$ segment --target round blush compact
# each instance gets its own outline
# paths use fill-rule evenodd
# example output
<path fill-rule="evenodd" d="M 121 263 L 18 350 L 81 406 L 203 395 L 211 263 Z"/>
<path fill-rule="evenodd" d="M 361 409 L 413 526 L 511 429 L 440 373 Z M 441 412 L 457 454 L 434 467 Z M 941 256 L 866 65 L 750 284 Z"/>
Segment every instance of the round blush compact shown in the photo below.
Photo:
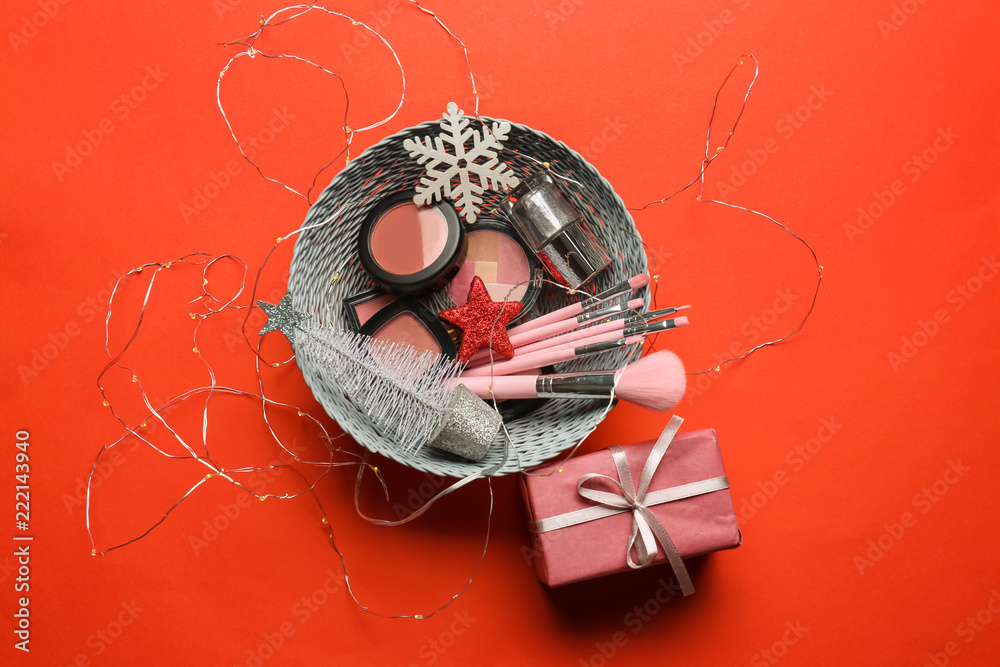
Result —
<path fill-rule="evenodd" d="M 483 280 L 492 300 L 498 302 L 505 300 L 520 301 L 524 307 L 516 320 L 527 314 L 537 299 L 541 286 L 541 266 L 534 254 L 525 246 L 511 226 L 495 220 L 481 218 L 466 230 L 467 248 L 464 262 L 448 287 L 449 294 L 456 305 L 466 305 L 473 276 L 477 275 Z"/>
<path fill-rule="evenodd" d="M 441 288 L 458 271 L 465 254 L 466 242 L 464 229 L 458 214 L 448 202 L 439 202 L 429 206 L 419 206 L 413 203 L 414 190 L 394 193 L 380 201 L 370 212 L 361 226 L 358 243 L 359 258 L 366 271 L 379 283 L 392 292 L 405 295 L 415 295 Z"/>

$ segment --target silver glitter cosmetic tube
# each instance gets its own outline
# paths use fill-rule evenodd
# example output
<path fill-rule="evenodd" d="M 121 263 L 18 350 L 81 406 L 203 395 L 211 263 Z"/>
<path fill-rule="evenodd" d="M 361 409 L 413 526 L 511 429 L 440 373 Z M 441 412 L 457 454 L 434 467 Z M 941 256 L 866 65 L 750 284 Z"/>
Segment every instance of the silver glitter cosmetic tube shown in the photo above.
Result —
<path fill-rule="evenodd" d="M 427 446 L 474 461 L 479 461 L 486 455 L 500 429 L 502 418 L 496 410 L 463 385 L 457 385 L 446 409 L 444 418 L 438 431 L 431 439 Z"/>
<path fill-rule="evenodd" d="M 589 228 L 583 215 L 565 195 L 547 172 L 537 172 L 515 188 L 501 204 L 501 209 L 539 258 L 542 264 L 555 280 L 568 287 L 577 289 L 610 264 L 610 257 Z"/>

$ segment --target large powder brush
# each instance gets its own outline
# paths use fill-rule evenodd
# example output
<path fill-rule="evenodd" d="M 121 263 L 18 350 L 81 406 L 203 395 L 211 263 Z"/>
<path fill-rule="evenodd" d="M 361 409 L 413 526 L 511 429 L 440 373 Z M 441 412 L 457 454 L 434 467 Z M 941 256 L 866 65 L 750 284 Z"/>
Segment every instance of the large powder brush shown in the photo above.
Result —
<path fill-rule="evenodd" d="M 660 412 L 670 410 L 682 399 L 686 388 L 686 374 L 681 360 L 672 352 L 664 350 L 646 356 L 623 369 L 552 375 L 519 375 L 470 377 L 463 375 L 456 381 L 466 386 L 477 395 L 484 398 L 494 397 L 498 399 L 531 398 L 571 398 L 584 399 L 616 396 L 632 403 Z"/>

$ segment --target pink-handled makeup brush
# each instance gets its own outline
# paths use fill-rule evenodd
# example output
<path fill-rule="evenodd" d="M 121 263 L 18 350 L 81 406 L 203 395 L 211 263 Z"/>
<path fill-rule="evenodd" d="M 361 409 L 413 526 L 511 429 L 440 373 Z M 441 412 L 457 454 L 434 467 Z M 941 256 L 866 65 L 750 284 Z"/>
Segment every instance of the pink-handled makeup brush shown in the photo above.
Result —
<path fill-rule="evenodd" d="M 640 326 L 658 321 L 679 311 L 690 308 L 690 304 L 678 307 L 674 307 L 643 313 L 624 319 L 600 323 L 514 348 L 514 358 L 530 353 L 558 346 L 565 346 L 575 342 L 578 346 L 586 343 L 578 342 L 588 338 L 588 342 L 599 342 L 598 340 L 589 341 L 590 338 L 609 332 L 619 332 L 630 326 Z M 471 368 L 490 364 L 489 352 L 485 351 L 481 357 L 473 356 L 466 368 Z M 678 318 L 675 326 L 684 326 L 688 324 L 687 318 Z M 493 362 L 499 361 L 494 354 Z M 629 302 L 628 306 L 632 306 L 634 302 Z M 602 340 L 611 340 L 606 338 Z"/>
<path fill-rule="evenodd" d="M 508 335 L 517 355 L 517 348 L 531 343 L 565 333 L 581 326 L 590 321 L 627 313 L 642 307 L 644 303 L 642 299 L 633 299 L 627 303 L 610 306 L 585 313 L 540 327 L 519 333 L 511 333 L 514 329 L 508 330 Z M 481 365 L 490 361 L 490 350 L 486 349 L 476 353 L 469 359 L 468 366 Z"/>
<path fill-rule="evenodd" d="M 611 351 L 630 344 L 641 343 L 644 339 L 644 335 L 638 334 L 623 338 L 621 332 L 604 334 L 603 340 L 593 340 L 580 345 L 547 349 L 494 364 L 491 368 L 490 364 L 463 371 L 462 376 L 483 377 L 509 375 L 568 361 L 581 357 Z"/>
<path fill-rule="evenodd" d="M 509 329 L 507 334 L 516 335 L 546 325 L 574 317 L 603 303 L 614 298 L 642 288 L 649 284 L 649 278 L 647 274 L 639 274 L 609 289 L 578 302 L 543 315 Z"/>
<path fill-rule="evenodd" d="M 511 399 L 516 398 L 575 398 L 580 399 L 609 397 L 614 395 L 637 405 L 659 412 L 668 411 L 680 401 L 686 388 L 686 376 L 682 362 L 673 352 L 663 350 L 646 356 L 620 370 L 614 370 L 540 376 L 460 377 L 456 383 L 465 385 L 474 393 L 483 398 Z"/>
<path fill-rule="evenodd" d="M 641 342 L 645 335 L 689 324 L 687 317 L 681 317 L 660 322 L 618 328 L 614 330 L 606 331 L 567 344 L 550 347 L 525 354 L 518 354 L 510 359 L 463 370 L 462 377 L 498 376 L 508 375 L 567 361 L 583 356 L 605 352 L 629 344 Z"/>

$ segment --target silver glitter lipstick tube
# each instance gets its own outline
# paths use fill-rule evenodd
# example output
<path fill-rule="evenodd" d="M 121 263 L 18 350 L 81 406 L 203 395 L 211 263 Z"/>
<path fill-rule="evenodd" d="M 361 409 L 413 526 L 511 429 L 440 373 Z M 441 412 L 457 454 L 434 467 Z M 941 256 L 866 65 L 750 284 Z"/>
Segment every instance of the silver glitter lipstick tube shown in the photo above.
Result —
<path fill-rule="evenodd" d="M 501 204 L 501 209 L 538 257 L 545 268 L 558 282 L 573 289 L 578 288 L 611 263 L 610 257 L 589 228 L 584 217 L 571 200 L 566 197 L 547 172 L 537 172 L 515 188 Z"/>

